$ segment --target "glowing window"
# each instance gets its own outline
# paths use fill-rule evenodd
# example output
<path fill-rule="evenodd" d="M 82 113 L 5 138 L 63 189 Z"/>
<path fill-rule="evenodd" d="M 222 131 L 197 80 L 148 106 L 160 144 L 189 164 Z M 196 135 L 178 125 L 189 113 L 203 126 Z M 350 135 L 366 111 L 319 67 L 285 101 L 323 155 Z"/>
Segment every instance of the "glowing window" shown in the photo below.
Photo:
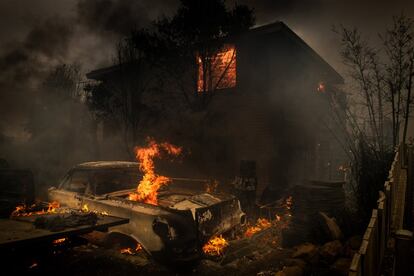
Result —
<path fill-rule="evenodd" d="M 232 88 L 236 86 L 236 49 L 234 45 L 227 45 L 219 52 L 211 57 L 202 57 L 198 54 L 197 60 L 198 66 L 198 70 L 197 91 L 201 93 L 207 91 L 211 91 L 228 88 Z"/>

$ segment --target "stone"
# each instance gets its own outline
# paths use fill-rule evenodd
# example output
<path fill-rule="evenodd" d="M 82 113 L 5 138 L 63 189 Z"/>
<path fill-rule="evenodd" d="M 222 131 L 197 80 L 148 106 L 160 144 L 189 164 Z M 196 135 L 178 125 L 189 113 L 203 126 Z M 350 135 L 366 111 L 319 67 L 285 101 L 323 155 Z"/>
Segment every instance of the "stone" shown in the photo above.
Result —
<path fill-rule="evenodd" d="M 282 270 L 277 272 L 275 275 L 278 276 L 300 276 L 304 275 L 304 271 L 301 267 L 297 266 L 287 266 L 282 269 Z"/>
<path fill-rule="evenodd" d="M 359 250 L 360 247 L 362 242 L 362 237 L 358 235 L 359 236 L 352 236 L 352 237 L 348 239 L 347 244 L 349 244 L 350 248 L 353 250 Z"/>
<path fill-rule="evenodd" d="M 288 258 L 282 261 L 285 266 L 298 266 L 305 270 L 307 266 L 307 264 L 304 260 L 296 258 Z"/>
<path fill-rule="evenodd" d="M 323 245 L 320 249 L 319 252 L 321 256 L 325 259 L 329 261 L 334 261 L 342 252 L 343 247 L 342 246 L 341 242 L 339 240 L 335 240 L 335 241 L 328 242 Z"/>
<path fill-rule="evenodd" d="M 332 264 L 331 268 L 332 274 L 339 275 L 344 275 L 342 276 L 348 275 L 349 271 L 349 268 L 351 264 L 351 259 L 349 258 L 340 258 L 336 260 L 334 264 Z"/>
<path fill-rule="evenodd" d="M 319 212 L 319 213 L 324 220 L 327 229 L 331 238 L 331 240 L 338 240 L 343 238 L 343 234 L 340 228 L 336 222 L 335 218 L 332 218 L 327 215 L 323 212 Z"/>
<path fill-rule="evenodd" d="M 318 250 L 317 246 L 311 243 L 305 243 L 296 247 L 296 250 L 292 255 L 293 258 L 302 258 L 306 260 L 310 259 L 316 255 Z"/>

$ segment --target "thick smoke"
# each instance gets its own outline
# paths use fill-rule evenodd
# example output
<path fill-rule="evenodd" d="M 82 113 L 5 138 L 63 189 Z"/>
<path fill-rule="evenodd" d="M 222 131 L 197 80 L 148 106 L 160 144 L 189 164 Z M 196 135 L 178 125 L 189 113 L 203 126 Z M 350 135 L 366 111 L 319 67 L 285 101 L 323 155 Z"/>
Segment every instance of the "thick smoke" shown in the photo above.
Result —
<path fill-rule="evenodd" d="M 54 17 L 46 20 L 42 23 L 37 25 L 29 32 L 24 40 L 19 43 L 8 45 L 2 49 L 2 54 L 0 57 L 0 69 L 2 73 L 0 76 L 0 107 L 3 125 L 1 126 L 3 129 L 14 124 L 23 123 L 18 119 L 23 119 L 31 104 L 41 91 L 37 91 L 37 87 L 45 76 L 46 72 L 56 65 L 64 61 L 68 51 L 68 44 L 73 35 L 73 29 L 67 20 Z"/>
<path fill-rule="evenodd" d="M 118 35 L 125 35 L 129 33 L 131 29 L 149 25 L 150 22 L 162 14 L 168 14 L 176 5 L 178 1 L 162 1 L 158 0 L 152 1 L 122 0 L 79 0 L 77 4 L 77 10 L 79 23 L 86 26 L 93 31 L 100 31 L 106 33 L 110 33 Z"/>
<path fill-rule="evenodd" d="M 0 22 L 3 27 L 0 31 L 0 115 L 0 158 L 6 158 L 18 165 L 32 166 L 31 162 L 42 163 L 37 161 L 52 162 L 66 168 L 68 163 L 97 158 L 93 153 L 78 154 L 76 158 L 69 156 L 51 156 L 48 161 L 37 159 L 41 154 L 33 156 L 26 155 L 35 147 L 44 152 L 54 152 L 50 145 L 39 148 L 38 145 L 48 145 L 48 137 L 59 129 L 47 128 L 42 136 L 33 137 L 27 125 L 35 111 L 34 107 L 49 108 L 49 115 L 43 119 L 43 125 L 60 125 L 55 120 L 60 116 L 50 106 L 64 106 L 81 116 L 75 116 L 73 120 L 83 120 L 64 130 L 70 133 L 82 133 L 80 126 L 88 127 L 88 113 L 75 102 L 62 102 L 44 103 L 45 95 L 50 92 L 42 87 L 45 78 L 59 64 L 81 63 L 83 72 L 107 65 L 111 62 L 111 53 L 118 40 L 132 29 L 148 26 L 151 21 L 163 15 L 170 15 L 178 5 L 178 0 L 165 1 L 161 0 L 63 0 L 59 1 L 47 0 L 39 0 L 35 2 L 27 0 L 21 0 L 22 8 L 18 10 L 13 1 L 1 1 L 0 6 Z M 414 15 L 414 2 L 399 0 L 392 2 L 388 1 L 326 0 L 237 0 L 229 1 L 229 5 L 236 3 L 249 5 L 255 9 L 258 24 L 263 24 L 278 20 L 284 21 L 329 62 L 339 69 L 341 64 L 337 52 L 337 38 L 331 31 L 332 24 L 343 24 L 361 26 L 362 30 L 374 36 L 385 27 L 385 23 L 390 21 L 391 16 L 404 11 L 409 17 Z M 64 158 L 69 159 L 64 166 L 60 160 Z M 59 144 L 54 147 L 64 147 L 64 140 Z M 62 118 L 61 124 L 65 126 L 66 118 Z M 14 149 L 21 149 L 20 157 Z M 84 137 L 86 145 L 89 138 Z M 47 169 L 50 164 L 43 164 Z"/>

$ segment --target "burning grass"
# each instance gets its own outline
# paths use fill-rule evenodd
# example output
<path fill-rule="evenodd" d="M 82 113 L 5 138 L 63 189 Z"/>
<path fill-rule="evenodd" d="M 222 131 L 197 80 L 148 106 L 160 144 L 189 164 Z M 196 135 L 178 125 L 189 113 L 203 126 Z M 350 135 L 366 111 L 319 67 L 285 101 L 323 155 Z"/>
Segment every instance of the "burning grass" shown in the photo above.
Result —
<path fill-rule="evenodd" d="M 221 256 L 223 253 L 226 247 L 228 247 L 229 244 L 227 240 L 221 235 L 220 236 L 214 237 L 209 240 L 203 247 L 202 249 L 205 254 L 211 256 Z"/>

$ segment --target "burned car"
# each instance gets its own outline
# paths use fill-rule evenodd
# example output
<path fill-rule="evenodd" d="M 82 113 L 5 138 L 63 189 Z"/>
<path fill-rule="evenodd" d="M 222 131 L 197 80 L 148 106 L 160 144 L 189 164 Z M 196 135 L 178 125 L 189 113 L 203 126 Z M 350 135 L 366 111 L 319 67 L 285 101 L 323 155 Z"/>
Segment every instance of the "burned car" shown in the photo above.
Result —
<path fill-rule="evenodd" d="M 106 161 L 85 163 L 75 166 L 64 177 L 57 188 L 49 188 L 49 201 L 58 201 L 61 205 L 73 208 L 87 207 L 89 210 L 130 219 L 129 223 L 124 225 L 111 228 L 109 233 L 125 235 L 136 241 L 151 255 L 158 259 L 174 261 L 184 261 L 198 258 L 201 254 L 200 248 L 212 237 L 231 231 L 245 223 L 245 215 L 242 211 L 238 199 L 232 195 L 204 192 L 196 182 L 175 181 L 163 187 L 158 194 L 158 206 L 128 199 L 128 195 L 136 188 L 140 175 L 137 162 Z"/>

